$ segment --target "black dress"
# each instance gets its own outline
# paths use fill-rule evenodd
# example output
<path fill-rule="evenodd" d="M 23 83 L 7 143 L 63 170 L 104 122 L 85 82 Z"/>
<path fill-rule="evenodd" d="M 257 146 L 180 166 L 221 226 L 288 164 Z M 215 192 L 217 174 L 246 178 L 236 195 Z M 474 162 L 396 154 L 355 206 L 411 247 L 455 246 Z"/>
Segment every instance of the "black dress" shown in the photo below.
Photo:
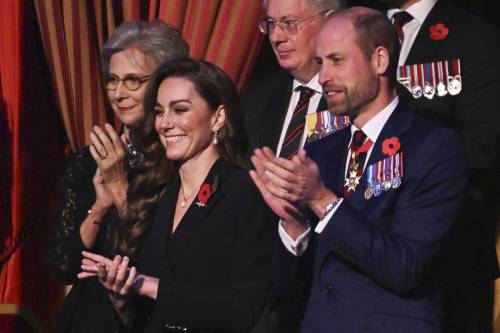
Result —
<path fill-rule="evenodd" d="M 198 195 L 186 212 L 175 231 L 171 233 L 172 224 L 180 183 L 178 177 L 170 184 L 158 205 L 153 223 L 144 243 L 139 259 L 139 272 L 161 278 L 156 302 L 138 296 L 138 301 L 143 302 L 138 308 L 135 332 L 140 331 L 137 326 L 147 326 L 146 332 L 248 332 L 259 318 L 271 288 L 271 264 L 272 250 L 277 238 L 277 225 L 272 213 L 265 204 L 247 172 L 219 158 L 211 169 L 201 189 L 209 187 L 210 191 Z"/>
<path fill-rule="evenodd" d="M 73 285 L 62 306 L 56 322 L 55 332 L 83 332 L 116 332 L 121 325 L 105 290 L 96 278 L 78 279 L 77 275 L 81 270 L 80 266 L 82 258 L 81 251 L 85 250 L 111 257 L 108 223 L 103 223 L 92 248 L 86 248 L 81 239 L 79 229 L 96 197 L 92 180 L 97 167 L 87 147 L 68 158 L 63 180 L 60 201 L 48 246 L 47 257 L 48 266 L 58 280 L 64 283 Z M 104 217 L 109 220 L 109 216 Z"/>

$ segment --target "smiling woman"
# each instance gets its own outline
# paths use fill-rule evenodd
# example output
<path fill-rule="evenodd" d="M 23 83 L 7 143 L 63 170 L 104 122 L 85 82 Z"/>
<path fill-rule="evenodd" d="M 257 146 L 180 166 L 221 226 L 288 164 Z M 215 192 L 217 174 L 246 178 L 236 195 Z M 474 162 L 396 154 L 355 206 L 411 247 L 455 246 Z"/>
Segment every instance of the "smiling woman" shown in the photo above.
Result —
<path fill-rule="evenodd" d="M 48 264 L 56 276 L 65 283 L 74 284 L 62 307 L 55 332 L 108 332 L 116 330 L 119 324 L 107 293 L 95 279 L 80 281 L 75 278 L 80 269 L 82 250 L 91 250 L 98 253 L 110 255 L 116 253 L 117 243 L 124 231 L 121 225 L 109 222 L 115 219 L 116 213 L 123 215 L 127 209 L 126 194 L 133 170 L 141 161 L 140 154 L 130 145 L 126 146 L 122 140 L 126 141 L 131 128 L 137 127 L 144 116 L 143 102 L 149 75 L 163 62 L 177 58 L 188 57 L 189 48 L 178 31 L 160 21 L 145 22 L 131 21 L 119 26 L 104 45 L 101 56 L 105 87 L 113 111 L 123 124 L 124 132 L 122 139 L 109 123 L 103 129 L 95 125 L 90 136 L 92 145 L 69 157 L 65 172 L 60 202 L 48 251 Z"/>
<path fill-rule="evenodd" d="M 216 66 L 203 61 L 181 60 L 161 65 L 150 79 L 145 99 L 146 114 L 143 126 L 131 130 L 131 141 L 145 152 L 144 163 L 131 184 L 126 225 L 128 230 L 148 230 L 131 234 L 123 242 L 123 249 L 139 246 L 141 250 L 137 267 L 130 265 L 128 257 L 116 256 L 113 260 L 86 252 L 79 278 L 98 275 L 104 287 L 123 295 L 134 295 L 118 309 L 124 320 L 134 332 L 160 332 L 162 328 L 177 328 L 182 331 L 195 332 L 249 332 L 263 309 L 271 283 L 271 251 L 277 228 L 270 210 L 265 205 L 245 170 L 245 155 L 246 143 L 235 85 L 225 73 Z"/>

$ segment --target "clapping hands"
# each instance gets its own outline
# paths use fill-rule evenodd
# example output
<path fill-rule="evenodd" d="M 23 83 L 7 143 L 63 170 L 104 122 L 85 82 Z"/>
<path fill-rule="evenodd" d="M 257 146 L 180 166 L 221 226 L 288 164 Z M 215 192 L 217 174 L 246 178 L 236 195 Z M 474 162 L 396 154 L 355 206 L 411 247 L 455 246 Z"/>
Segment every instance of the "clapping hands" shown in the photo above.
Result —
<path fill-rule="evenodd" d="M 82 270 L 78 275 L 79 280 L 80 279 L 97 276 L 102 285 L 111 292 L 120 295 L 127 295 L 133 286 L 137 276 L 137 271 L 135 267 L 129 267 L 129 257 L 116 255 L 113 260 L 107 258 L 103 256 L 84 251 L 82 253 L 83 257 L 81 266 Z"/>

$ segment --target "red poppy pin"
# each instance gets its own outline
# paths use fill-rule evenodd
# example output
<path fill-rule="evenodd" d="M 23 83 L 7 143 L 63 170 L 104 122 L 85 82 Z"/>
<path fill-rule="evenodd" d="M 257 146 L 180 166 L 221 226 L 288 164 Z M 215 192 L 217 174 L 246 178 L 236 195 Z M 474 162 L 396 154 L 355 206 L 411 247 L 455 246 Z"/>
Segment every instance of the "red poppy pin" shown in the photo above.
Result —
<path fill-rule="evenodd" d="M 206 204 L 212 195 L 212 190 L 210 184 L 205 183 L 201 185 L 201 186 L 197 196 L 198 201 L 195 203 L 199 206 L 206 206 Z"/>
<path fill-rule="evenodd" d="M 448 35 L 449 33 L 449 29 L 442 23 L 437 23 L 429 28 L 429 35 L 431 39 L 438 41 L 445 39 Z"/>
<path fill-rule="evenodd" d="M 213 180 L 212 184 L 208 183 L 203 183 L 200 188 L 197 195 L 197 201 L 194 203 L 200 207 L 205 207 L 208 201 L 216 190 L 217 190 L 218 182 L 218 175 L 216 174 Z"/>
<path fill-rule="evenodd" d="M 399 150 L 401 146 L 400 142 L 398 138 L 399 137 L 392 137 L 384 140 L 382 144 L 382 151 L 384 155 L 390 156 L 394 156 Z"/>

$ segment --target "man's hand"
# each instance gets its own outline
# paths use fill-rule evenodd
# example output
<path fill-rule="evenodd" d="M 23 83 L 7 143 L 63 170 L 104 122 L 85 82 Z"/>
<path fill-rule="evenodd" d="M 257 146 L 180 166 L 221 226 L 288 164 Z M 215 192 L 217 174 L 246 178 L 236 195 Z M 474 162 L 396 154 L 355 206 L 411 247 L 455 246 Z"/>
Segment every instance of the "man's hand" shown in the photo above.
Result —
<path fill-rule="evenodd" d="M 273 194 L 267 189 L 270 181 L 268 177 L 266 176 L 263 164 L 269 157 L 274 158 L 272 151 L 268 148 L 266 148 L 268 154 L 264 154 L 260 149 L 256 149 L 256 154 L 252 158 L 252 162 L 255 168 L 256 169 L 249 172 L 252 179 L 261 193 L 265 201 L 277 216 L 278 215 L 283 222 L 288 234 L 294 239 L 303 233 L 308 227 L 308 222 L 303 214 L 296 205 Z"/>
<path fill-rule="evenodd" d="M 307 157 L 305 150 L 300 152 L 290 160 L 274 156 L 273 152 L 269 148 L 265 148 L 256 150 L 252 160 L 258 175 L 262 182 L 261 186 L 264 186 L 266 191 L 273 196 L 273 200 L 280 199 L 290 203 L 298 210 L 298 207 L 307 207 L 313 211 L 319 218 L 321 218 L 328 203 L 335 201 L 337 199 L 336 195 L 327 188 L 321 180 L 317 164 Z M 269 204 L 269 200 L 266 201 L 274 211 L 273 207 Z M 275 211 L 280 217 L 282 216 Z"/>
<path fill-rule="evenodd" d="M 313 202 L 320 200 L 327 190 L 322 181 L 319 174 L 319 170 L 316 163 L 306 156 L 306 152 L 302 150 L 290 160 L 278 157 L 271 159 L 269 157 L 270 150 L 264 148 L 262 152 L 268 157 L 263 163 L 265 175 L 269 179 L 268 186 L 268 190 L 273 194 L 281 198 L 299 205 L 310 207 Z"/>

